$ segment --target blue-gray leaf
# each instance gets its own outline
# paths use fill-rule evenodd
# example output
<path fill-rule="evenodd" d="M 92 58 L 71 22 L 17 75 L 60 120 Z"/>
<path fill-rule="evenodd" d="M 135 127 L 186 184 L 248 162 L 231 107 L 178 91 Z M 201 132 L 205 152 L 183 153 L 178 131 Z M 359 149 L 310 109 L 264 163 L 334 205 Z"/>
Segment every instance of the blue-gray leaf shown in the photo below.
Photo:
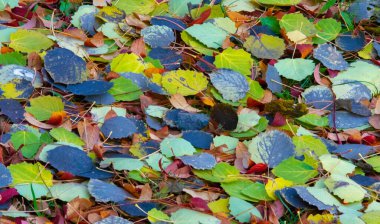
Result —
<path fill-rule="evenodd" d="M 280 76 L 277 70 L 274 66 L 270 65 L 269 64 L 267 69 L 266 76 L 266 83 L 268 84 L 268 88 L 274 93 L 278 93 L 282 91 L 283 87 L 281 84 L 282 84 L 282 81 Z"/>
<path fill-rule="evenodd" d="M 315 58 L 321 62 L 325 66 L 329 69 L 336 70 L 343 70 L 348 69 L 349 65 L 344 59 L 341 53 L 337 51 L 335 47 L 329 44 L 323 44 L 321 45 L 320 45 L 315 49 L 313 54 Z"/>
<path fill-rule="evenodd" d="M 189 156 L 182 156 L 178 158 L 186 165 L 192 166 L 195 169 L 205 170 L 209 170 L 213 168 L 216 164 L 216 160 L 215 157 L 210 154 L 206 153 L 200 153 L 202 154 L 198 154 Z"/>
<path fill-rule="evenodd" d="M 101 130 L 105 137 L 108 137 L 112 139 L 117 139 L 124 138 L 128 137 L 137 132 L 137 128 L 134 123 L 134 122 L 129 119 L 125 117 L 117 116 L 119 117 L 114 117 L 109 119 L 105 121 L 101 128 Z"/>
<path fill-rule="evenodd" d="M 173 30 L 166 26 L 153 25 L 145 28 L 141 31 L 141 35 L 143 36 L 144 42 L 151 46 L 152 48 L 159 47 L 165 47 L 169 46 L 171 42 L 172 42 L 176 39 L 175 38 Z"/>
<path fill-rule="evenodd" d="M 83 81 L 87 78 L 86 69 L 86 63 L 83 59 L 76 55 L 71 51 L 64 48 L 57 48 L 52 50 L 48 51 L 44 58 L 45 62 L 45 68 L 49 73 L 53 80 L 57 83 L 70 84 L 74 84 L 79 83 Z"/>
<path fill-rule="evenodd" d="M 368 125 L 368 121 L 369 117 L 365 117 L 361 116 L 345 111 L 336 111 L 335 114 L 335 124 L 337 129 L 345 129 L 356 128 L 361 126 Z M 329 125 L 330 127 L 334 127 L 334 121 L 333 116 L 334 118 L 334 113 L 330 113 L 328 117 L 329 121 Z"/>
<path fill-rule="evenodd" d="M 245 96 L 249 89 L 249 85 L 246 78 L 241 74 L 235 71 L 227 69 L 220 69 L 210 74 L 210 78 L 212 83 L 217 90 L 221 93 L 224 99 L 229 100 L 235 102 L 245 97 Z"/>
<path fill-rule="evenodd" d="M 134 198 L 133 196 L 121 188 L 113 184 L 107 183 L 103 181 L 95 179 L 91 179 L 88 183 L 88 189 L 90 193 L 95 199 L 96 201 L 101 202 L 120 202 L 126 199 L 127 198 Z"/>

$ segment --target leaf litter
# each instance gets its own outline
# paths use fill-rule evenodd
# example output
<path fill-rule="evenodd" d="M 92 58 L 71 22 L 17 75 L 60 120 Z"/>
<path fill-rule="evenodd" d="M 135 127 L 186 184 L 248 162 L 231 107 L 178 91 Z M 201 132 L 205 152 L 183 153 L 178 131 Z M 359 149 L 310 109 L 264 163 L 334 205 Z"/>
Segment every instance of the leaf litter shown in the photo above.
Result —
<path fill-rule="evenodd" d="M 85 223 L 104 224 L 155 223 L 192 223 L 196 224 L 223 223 L 378 223 L 380 211 L 378 192 L 380 184 L 379 128 L 380 116 L 380 61 L 379 38 L 380 6 L 375 0 L 355 0 L 351 2 L 291 0 L 211 0 L 105 0 L 81 1 L 63 0 L 42 2 L 7 0 L 0 2 L 0 177 L 0 223 Z"/>

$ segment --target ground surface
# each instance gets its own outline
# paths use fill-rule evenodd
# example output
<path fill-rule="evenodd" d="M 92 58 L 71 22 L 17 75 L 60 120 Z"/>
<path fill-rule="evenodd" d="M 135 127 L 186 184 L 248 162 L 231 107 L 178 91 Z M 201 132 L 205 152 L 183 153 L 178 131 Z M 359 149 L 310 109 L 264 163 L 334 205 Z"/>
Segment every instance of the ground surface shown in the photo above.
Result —
<path fill-rule="evenodd" d="M 378 194 L 380 190 L 380 163 L 379 148 L 380 110 L 379 91 L 380 87 L 379 2 L 372 0 L 342 1 L 274 0 L 168 0 L 117 0 L 72 1 L 66 0 L 32 1 L 5 0 L 0 3 L 0 127 L 1 133 L 0 176 L 0 223 L 57 223 L 94 223 L 98 224 L 155 223 L 211 224 L 216 223 L 378 223 L 380 211 Z"/>

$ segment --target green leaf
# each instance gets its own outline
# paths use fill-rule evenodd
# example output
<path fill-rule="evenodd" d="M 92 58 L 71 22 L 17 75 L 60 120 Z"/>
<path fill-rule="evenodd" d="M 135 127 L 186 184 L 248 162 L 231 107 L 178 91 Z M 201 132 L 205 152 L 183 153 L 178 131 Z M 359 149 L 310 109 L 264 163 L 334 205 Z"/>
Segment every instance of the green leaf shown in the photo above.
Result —
<path fill-rule="evenodd" d="M 141 160 L 132 158 L 105 158 L 104 160 L 100 162 L 100 165 L 103 167 L 107 167 L 111 165 L 112 164 L 114 169 L 119 171 L 128 170 L 128 171 L 135 170 L 140 170 L 144 165 L 144 164 Z"/>
<path fill-rule="evenodd" d="M 171 220 L 173 224 L 184 224 L 184 222 L 187 224 L 220 224 L 221 222 L 220 220 L 215 217 L 203 213 L 188 209 L 180 209 L 173 213 L 170 219 Z"/>
<path fill-rule="evenodd" d="M 223 198 L 209 203 L 207 204 L 210 209 L 213 213 L 228 213 L 230 212 L 228 208 L 229 200 L 228 198 L 224 199 Z"/>
<path fill-rule="evenodd" d="M 184 96 L 194 95 L 202 91 L 207 88 L 208 82 L 207 78 L 203 73 L 195 71 L 185 70 L 176 70 L 165 73 L 162 77 L 162 85 L 168 93 L 173 95 L 176 94 L 180 94 Z"/>
<path fill-rule="evenodd" d="M 375 156 L 371 157 L 365 160 L 369 165 L 371 165 L 376 172 L 380 173 L 380 156 Z"/>
<path fill-rule="evenodd" d="M 288 33 L 292 32 L 297 31 L 307 37 L 310 37 L 316 34 L 316 30 L 313 23 L 312 23 L 305 17 L 300 13 L 292 13 L 290 14 L 285 14 L 282 18 L 279 23 L 281 28 L 286 30 L 285 31 Z"/>
<path fill-rule="evenodd" d="M 203 1 L 201 0 L 170 0 L 168 4 L 169 4 L 169 10 L 171 13 L 181 17 L 185 16 L 189 12 L 188 7 L 188 3 L 193 4 L 199 4 Z"/>
<path fill-rule="evenodd" d="M 0 64 L 5 65 L 14 64 L 24 66 L 26 65 L 26 57 L 22 54 L 18 52 L 10 52 L 12 53 L 0 54 Z"/>
<path fill-rule="evenodd" d="M 50 135 L 55 139 L 58 141 L 63 142 L 71 143 L 79 146 L 83 146 L 85 144 L 80 137 L 73 133 L 69 131 L 64 128 L 60 127 L 61 128 L 54 128 L 50 131 Z"/>
<path fill-rule="evenodd" d="M 340 175 L 334 173 L 334 174 L 330 175 L 324 182 L 328 189 L 335 195 L 342 199 L 344 203 L 349 203 L 353 202 L 360 201 L 364 198 L 367 192 L 358 184 L 349 178 L 345 176 Z"/>
<path fill-rule="evenodd" d="M 269 59 L 276 59 L 280 58 L 283 54 L 286 47 L 283 39 L 273 36 L 265 34 L 261 34 L 259 38 L 257 38 L 253 36 L 248 37 L 244 45 L 252 54 L 253 55 L 258 58 Z"/>
<path fill-rule="evenodd" d="M 217 49 L 221 47 L 228 34 L 227 32 L 211 23 L 204 23 L 202 24 L 197 24 L 190 27 L 185 30 L 187 33 L 208 47 Z"/>
<path fill-rule="evenodd" d="M 283 161 L 277 166 L 272 170 L 272 173 L 278 177 L 281 177 L 287 180 L 289 180 L 297 184 L 302 184 L 306 182 L 310 179 L 318 175 L 318 171 L 317 171 L 311 166 L 304 162 L 298 160 L 292 157 Z"/>
<path fill-rule="evenodd" d="M 193 170 L 193 173 L 199 177 L 206 180 L 213 182 L 220 182 L 218 183 L 225 182 L 229 182 L 236 181 L 240 176 L 240 172 L 236 167 L 232 166 L 227 163 L 223 162 L 221 162 L 216 165 L 213 169 L 209 170 Z"/>
<path fill-rule="evenodd" d="M 221 186 L 226 193 L 231 196 L 239 198 L 243 200 L 254 202 L 255 202 L 259 201 L 255 194 L 250 194 L 254 192 L 248 192 L 244 190 L 247 189 L 251 189 L 257 184 L 249 180 L 245 180 L 244 179 L 240 180 L 236 180 L 232 182 L 227 182 L 221 183 Z"/>
<path fill-rule="evenodd" d="M 230 197 L 229 202 L 229 208 L 231 212 L 231 215 L 233 215 L 235 219 L 242 223 L 249 223 L 251 219 L 251 216 L 254 216 L 260 219 L 262 219 L 261 213 L 258 210 L 258 209 L 251 204 L 241 199 L 234 197 Z"/>
<path fill-rule="evenodd" d="M 251 73 L 251 69 L 253 65 L 253 60 L 250 55 L 250 54 L 245 51 L 242 49 L 233 49 L 229 47 L 215 57 L 214 65 L 218 68 L 225 68 L 233 70 L 245 75 L 249 76 Z"/>
<path fill-rule="evenodd" d="M 325 19 L 319 20 L 317 24 L 315 24 L 315 27 L 317 31 L 316 33 L 316 37 L 313 37 L 313 43 L 316 44 L 321 44 L 334 40 L 339 34 L 341 30 L 341 26 L 340 22 L 336 21 L 335 19 L 329 18 Z"/>
<path fill-rule="evenodd" d="M 111 80 L 112 84 L 113 82 L 113 87 L 107 91 L 109 93 L 114 96 L 115 101 L 131 101 L 139 99 L 140 95 L 144 94 L 143 93 L 137 85 L 131 80 L 121 76 L 121 77 Z"/>
<path fill-rule="evenodd" d="M 42 50 L 45 50 L 49 48 L 54 44 L 51 40 L 41 33 L 37 31 L 31 30 L 20 29 L 10 35 L 10 41 L 11 41 L 9 46 L 15 50 L 15 51 L 19 51 L 29 53 L 34 52 L 38 52 Z"/>
<path fill-rule="evenodd" d="M 116 73 L 130 72 L 137 73 L 141 73 L 144 71 L 145 67 L 142 60 L 135 54 L 133 53 L 127 54 L 129 53 L 124 53 L 126 54 L 121 54 L 114 58 L 111 63 L 110 65 L 111 67 L 111 71 L 118 72 Z"/>
<path fill-rule="evenodd" d="M 315 138 L 312 136 L 294 136 L 292 139 L 293 143 L 296 147 L 295 150 L 297 154 L 297 155 L 301 155 L 306 152 L 310 152 L 311 151 L 318 156 L 324 155 L 325 154 L 329 154 L 329 153 L 326 146 L 322 141 L 322 140 Z"/>
<path fill-rule="evenodd" d="M 146 15 L 150 13 L 154 10 L 157 5 L 155 1 L 156 0 L 116 0 L 112 2 L 112 5 L 117 7 L 120 9 L 124 10 L 126 14 L 130 14 L 134 13 Z"/>
<path fill-rule="evenodd" d="M 345 175 L 351 173 L 355 170 L 356 166 L 351 163 L 347 161 L 342 160 L 333 155 L 326 154 L 319 157 L 319 158 L 322 165 L 323 169 L 333 174 Z"/>
<path fill-rule="evenodd" d="M 50 171 L 46 170 L 44 166 L 39 163 L 32 164 L 24 162 L 16 164 L 13 164 L 7 167 L 11 174 L 13 179 L 12 186 L 14 186 L 20 184 L 29 184 L 34 183 L 39 184 L 43 184 L 49 187 L 54 185 L 52 183 L 53 177 Z"/>
<path fill-rule="evenodd" d="M 241 191 L 242 194 L 258 201 L 268 201 L 272 200 L 267 193 L 265 189 L 265 185 L 259 182 L 254 182 L 256 183 L 251 184 L 243 189 Z M 242 199 L 244 199 L 243 197 Z"/>
<path fill-rule="evenodd" d="M 37 97 L 30 100 L 30 106 L 25 108 L 26 111 L 34 116 L 37 120 L 42 121 L 48 120 L 54 114 L 52 113 L 63 112 L 64 108 L 64 105 L 61 98 L 57 97 L 49 96 L 39 96 L 41 97 Z"/>
<path fill-rule="evenodd" d="M 358 60 L 356 61 L 351 63 L 349 68 L 345 71 L 341 71 L 336 77 L 332 79 L 333 84 L 336 83 L 340 84 L 341 80 L 347 80 L 342 82 L 345 83 L 352 81 L 356 81 L 360 82 L 365 85 L 370 89 L 373 94 L 378 94 L 380 91 L 380 77 L 379 75 L 380 71 L 380 67 L 370 63 L 364 61 Z M 360 74 L 366 74 L 364 75 L 358 75 Z"/>
<path fill-rule="evenodd" d="M 170 217 L 168 215 L 161 211 L 156 209 L 157 208 L 155 208 L 151 209 L 147 214 L 148 214 L 148 220 L 152 223 L 163 221 L 169 221 L 170 219 Z"/>
<path fill-rule="evenodd" d="M 167 157 L 173 157 L 173 156 L 177 157 L 187 155 L 193 155 L 196 150 L 195 149 L 191 144 L 191 143 L 185 140 L 185 139 L 173 137 L 166 137 L 160 144 L 160 149 L 163 155 Z"/>
<path fill-rule="evenodd" d="M 18 150 L 22 145 L 21 151 L 23 156 L 30 159 L 31 158 L 36 154 L 40 146 L 40 141 L 39 137 L 34 134 L 30 132 L 24 131 L 20 131 L 13 133 L 11 136 L 11 141 L 15 149 Z"/>
<path fill-rule="evenodd" d="M 279 22 L 276 17 L 272 16 L 267 16 L 265 17 L 260 17 L 259 19 L 262 25 L 265 26 L 269 27 L 271 30 L 277 34 L 280 34 L 280 31 L 281 29 L 279 25 Z"/>
<path fill-rule="evenodd" d="M 191 36 L 186 31 L 182 31 L 184 32 L 181 32 L 181 38 L 185 43 L 193 48 L 197 51 L 201 53 L 209 56 L 213 56 L 214 51 L 216 53 L 218 52 L 209 48 L 205 45 L 200 42 L 195 38 Z"/>
<path fill-rule="evenodd" d="M 259 3 L 269 5 L 283 6 L 287 6 L 296 5 L 302 1 L 300 0 L 258 0 Z"/>
<path fill-rule="evenodd" d="M 308 125 L 319 127 L 324 127 L 328 126 L 328 118 L 326 117 L 322 117 L 316 114 L 307 114 L 295 119 L 298 121 Z"/>
<path fill-rule="evenodd" d="M 315 66 L 314 62 L 312 60 L 299 58 L 293 59 L 288 58 L 286 59 L 282 59 L 280 60 L 274 65 L 280 75 L 288 79 L 296 80 L 297 81 L 301 81 L 313 73 Z"/>
<path fill-rule="evenodd" d="M 221 17 L 217 18 L 214 18 L 213 20 L 213 24 L 220 28 L 221 28 L 231 34 L 234 34 L 237 30 L 236 25 L 235 27 L 235 22 L 233 22 L 230 18 L 226 17 L 223 18 Z M 209 18 L 210 20 L 210 17 Z"/>

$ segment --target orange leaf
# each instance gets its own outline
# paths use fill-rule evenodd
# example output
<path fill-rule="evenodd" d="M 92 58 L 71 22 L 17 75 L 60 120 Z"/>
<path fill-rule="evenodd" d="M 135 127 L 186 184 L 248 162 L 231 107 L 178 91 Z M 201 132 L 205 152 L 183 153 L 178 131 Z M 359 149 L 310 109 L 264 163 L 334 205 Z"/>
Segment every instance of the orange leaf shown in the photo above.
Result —
<path fill-rule="evenodd" d="M 62 124 L 63 121 L 66 116 L 66 112 L 64 111 L 56 111 L 58 112 L 53 112 L 51 116 L 47 122 L 49 124 L 53 125 L 57 125 Z"/>

